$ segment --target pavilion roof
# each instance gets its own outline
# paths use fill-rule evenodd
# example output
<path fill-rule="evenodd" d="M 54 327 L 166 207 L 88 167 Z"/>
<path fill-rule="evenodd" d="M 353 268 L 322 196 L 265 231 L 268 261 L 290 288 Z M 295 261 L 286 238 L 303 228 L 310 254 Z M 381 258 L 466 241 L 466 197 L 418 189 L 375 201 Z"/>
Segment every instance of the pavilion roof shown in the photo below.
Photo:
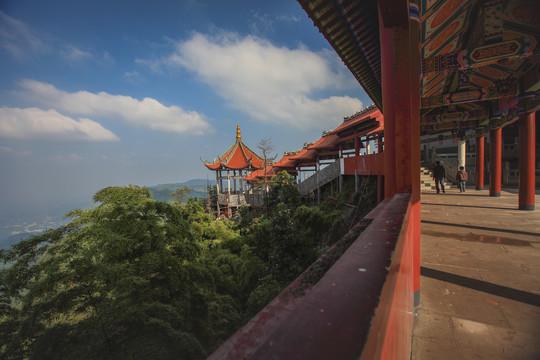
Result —
<path fill-rule="evenodd" d="M 234 170 L 243 169 L 260 169 L 263 165 L 263 159 L 246 145 L 242 142 L 241 137 L 240 128 L 237 124 L 237 134 L 235 143 L 224 152 L 218 159 L 211 162 L 203 162 L 207 168 L 211 170 L 228 169 Z"/>
<path fill-rule="evenodd" d="M 244 177 L 244 181 L 249 181 L 247 182 L 260 180 L 265 178 L 276 177 L 276 172 L 274 168 L 273 170 L 273 165 L 267 165 L 266 170 L 266 175 L 265 173 L 265 169 L 258 169 L 251 172 L 251 173 Z"/>

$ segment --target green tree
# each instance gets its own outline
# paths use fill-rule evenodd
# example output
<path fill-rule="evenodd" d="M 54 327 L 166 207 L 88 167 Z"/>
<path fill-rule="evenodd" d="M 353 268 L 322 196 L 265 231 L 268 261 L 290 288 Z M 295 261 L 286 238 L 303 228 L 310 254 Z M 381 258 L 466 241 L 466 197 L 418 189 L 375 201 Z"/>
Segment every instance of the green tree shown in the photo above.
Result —
<path fill-rule="evenodd" d="M 5 344 L 0 350 L 3 359 L 43 359 L 54 358 L 69 359 L 122 358 L 167 359 L 171 358 L 202 359 L 206 354 L 197 337 L 197 319 L 205 318 L 196 314 L 200 296 L 190 279 L 195 270 L 193 265 L 199 249 L 190 232 L 188 223 L 175 206 L 152 200 L 148 189 L 134 186 L 124 187 L 109 187 L 98 192 L 94 197 L 97 207 L 87 210 L 75 210 L 68 214 L 74 219 L 67 225 L 21 242 L 1 254 L 1 260 L 11 265 L 2 271 L 0 291 L 3 302 L 0 335 Z"/>
<path fill-rule="evenodd" d="M 275 209 L 278 204 L 283 203 L 293 210 L 300 204 L 298 188 L 294 178 L 290 174 L 285 171 L 281 171 L 271 180 L 269 193 L 266 197 L 267 206 L 271 209 Z"/>
<path fill-rule="evenodd" d="M 186 200 L 191 190 L 192 189 L 188 186 L 184 186 L 176 189 L 171 195 L 174 201 L 178 203 L 184 203 Z"/>

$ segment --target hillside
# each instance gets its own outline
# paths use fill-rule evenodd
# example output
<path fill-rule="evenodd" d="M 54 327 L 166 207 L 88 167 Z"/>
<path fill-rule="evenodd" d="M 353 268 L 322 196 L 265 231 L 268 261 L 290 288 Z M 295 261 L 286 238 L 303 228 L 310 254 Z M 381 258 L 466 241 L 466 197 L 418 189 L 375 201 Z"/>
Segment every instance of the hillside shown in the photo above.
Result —
<path fill-rule="evenodd" d="M 213 186 L 216 184 L 215 180 L 197 179 L 191 179 L 184 183 L 162 184 L 147 187 L 150 189 L 153 199 L 159 201 L 168 202 L 172 200 L 171 194 L 178 188 L 185 186 L 189 186 L 191 190 L 187 198 L 207 198 L 207 185 Z"/>

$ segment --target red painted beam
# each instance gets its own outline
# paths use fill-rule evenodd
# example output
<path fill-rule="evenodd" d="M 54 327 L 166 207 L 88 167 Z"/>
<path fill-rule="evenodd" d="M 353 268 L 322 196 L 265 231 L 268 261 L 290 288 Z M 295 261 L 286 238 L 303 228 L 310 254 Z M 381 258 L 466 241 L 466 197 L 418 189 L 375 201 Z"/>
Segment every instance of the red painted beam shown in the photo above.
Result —
<path fill-rule="evenodd" d="M 535 112 L 532 112 L 520 115 L 519 124 L 519 210 L 535 210 L 535 166 L 536 148 L 535 150 L 536 139 Z"/>
<path fill-rule="evenodd" d="M 484 136 L 477 136 L 476 139 L 476 190 L 484 190 L 484 158 L 485 157 L 484 152 Z"/>
<path fill-rule="evenodd" d="M 500 197 L 501 193 L 502 159 L 502 128 L 499 128 L 490 130 L 490 189 L 489 194 L 493 197 Z"/>

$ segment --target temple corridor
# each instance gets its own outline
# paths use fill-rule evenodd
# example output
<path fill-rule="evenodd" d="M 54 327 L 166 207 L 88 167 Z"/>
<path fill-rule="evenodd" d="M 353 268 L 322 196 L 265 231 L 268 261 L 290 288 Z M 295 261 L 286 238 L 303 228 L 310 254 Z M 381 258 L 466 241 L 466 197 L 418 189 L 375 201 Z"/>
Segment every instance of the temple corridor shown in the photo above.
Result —
<path fill-rule="evenodd" d="M 540 343 L 537 338 L 540 327 L 540 211 L 519 211 L 516 206 L 518 195 L 503 191 L 501 198 L 490 197 L 488 189 L 478 191 L 471 189 L 462 194 L 456 189 L 452 189 L 439 195 L 432 191 L 422 192 L 421 293 L 421 300 L 413 326 L 412 360 L 435 359 L 540 359 Z"/>

